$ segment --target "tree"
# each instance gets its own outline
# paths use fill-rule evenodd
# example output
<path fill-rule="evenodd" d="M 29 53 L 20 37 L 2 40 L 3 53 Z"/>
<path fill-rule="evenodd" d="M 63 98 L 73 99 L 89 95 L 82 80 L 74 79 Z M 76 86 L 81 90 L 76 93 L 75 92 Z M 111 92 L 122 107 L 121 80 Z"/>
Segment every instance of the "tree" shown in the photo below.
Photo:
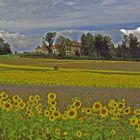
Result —
<path fill-rule="evenodd" d="M 11 54 L 12 52 L 9 44 L 4 42 L 4 39 L 2 38 L 0 38 L 0 55 Z"/>
<path fill-rule="evenodd" d="M 56 44 L 58 48 L 59 55 L 62 59 L 66 54 L 66 49 L 70 49 L 72 44 L 71 45 L 71 41 L 69 39 L 62 36 L 59 36 L 57 40 L 56 39 Z"/>
<path fill-rule="evenodd" d="M 81 37 L 81 54 L 84 55 L 91 55 L 93 52 L 95 47 L 94 46 L 94 36 L 90 33 L 86 33 L 88 34 L 83 34 Z"/>
<path fill-rule="evenodd" d="M 46 33 L 46 35 L 47 36 L 43 37 L 43 42 L 42 42 L 45 47 L 47 48 L 49 56 L 50 55 L 52 55 L 52 48 L 56 34 L 56 32 L 50 32 Z"/>
<path fill-rule="evenodd" d="M 129 37 L 129 54 L 132 59 L 136 59 L 136 58 L 140 57 L 139 54 L 139 45 L 138 47 L 139 43 L 137 37 L 132 34 L 129 34 L 128 39 Z"/>

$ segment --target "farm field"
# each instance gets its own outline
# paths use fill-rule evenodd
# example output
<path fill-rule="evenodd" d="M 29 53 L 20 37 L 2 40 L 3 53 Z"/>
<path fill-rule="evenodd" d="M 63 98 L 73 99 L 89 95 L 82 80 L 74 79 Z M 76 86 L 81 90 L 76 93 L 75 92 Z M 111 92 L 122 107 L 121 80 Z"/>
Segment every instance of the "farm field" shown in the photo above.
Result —
<path fill-rule="evenodd" d="M 18 140 L 24 139 L 49 140 L 99 140 L 97 139 L 106 140 L 119 140 L 120 136 L 124 140 L 137 140 L 140 136 L 140 126 L 139 122 L 140 116 L 139 110 L 140 104 L 140 62 L 118 62 L 110 61 L 64 60 L 31 59 L 10 57 L 6 58 L 2 57 L 0 59 L 0 125 L 0 132 L 1 134 L 0 139 L 5 140 L 9 139 L 13 140 L 17 139 Z M 59 66 L 58 70 L 53 69 L 54 66 Z M 50 99 L 52 93 L 54 98 L 55 99 Z M 75 126 L 72 131 L 70 131 L 74 124 Z M 101 104 L 100 108 L 96 107 Z M 113 106 L 115 102 L 116 106 Z M 16 127 L 16 129 L 12 128 Z"/>

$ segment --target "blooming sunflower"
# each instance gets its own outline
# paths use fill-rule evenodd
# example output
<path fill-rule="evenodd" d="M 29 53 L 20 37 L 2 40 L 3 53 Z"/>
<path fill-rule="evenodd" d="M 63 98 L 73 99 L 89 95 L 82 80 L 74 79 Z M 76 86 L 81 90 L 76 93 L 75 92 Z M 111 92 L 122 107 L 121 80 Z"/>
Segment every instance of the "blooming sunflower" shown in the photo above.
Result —
<path fill-rule="evenodd" d="M 59 119 L 61 117 L 61 113 L 59 111 L 55 111 L 51 114 L 56 118 L 54 119 Z"/>
<path fill-rule="evenodd" d="M 2 108 L 6 111 L 8 112 L 12 110 L 12 104 L 10 102 L 4 101 L 6 102 L 3 102 Z"/>
<path fill-rule="evenodd" d="M 26 106 L 25 102 L 18 102 L 18 106 L 20 109 L 24 109 Z"/>
<path fill-rule="evenodd" d="M 8 98 L 8 96 L 5 92 L 1 92 L 0 94 L 3 98 L 4 99 Z"/>
<path fill-rule="evenodd" d="M 14 95 L 12 98 L 13 102 L 18 102 L 18 99 L 21 98 L 17 95 Z"/>
<path fill-rule="evenodd" d="M 34 102 L 35 98 L 33 95 L 30 95 L 29 97 L 29 101 L 32 102 Z"/>
<path fill-rule="evenodd" d="M 52 112 L 56 111 L 56 107 L 54 106 L 50 106 L 50 108 L 49 108 L 51 112 Z"/>
<path fill-rule="evenodd" d="M 87 107 L 85 113 L 88 115 L 90 115 L 92 112 L 91 108 L 89 107 Z"/>
<path fill-rule="evenodd" d="M 66 131 L 64 131 L 63 135 L 66 136 L 68 135 L 68 132 Z"/>
<path fill-rule="evenodd" d="M 80 108 L 82 104 L 80 100 L 75 100 L 73 104 L 77 110 L 78 109 Z"/>
<path fill-rule="evenodd" d="M 60 129 L 58 128 L 55 129 L 55 134 L 60 135 Z"/>
<path fill-rule="evenodd" d="M 83 123 L 84 119 L 83 118 L 79 118 L 79 122 L 82 123 Z"/>
<path fill-rule="evenodd" d="M 53 101 L 57 98 L 56 97 L 55 93 L 50 92 L 47 97 L 48 97 L 48 100 Z"/>
<path fill-rule="evenodd" d="M 124 113 L 125 115 L 129 115 L 131 113 L 131 109 L 132 108 L 128 107 L 124 109 Z"/>
<path fill-rule="evenodd" d="M 125 106 L 125 104 L 121 102 L 121 103 L 118 104 L 118 109 L 120 112 L 124 112 Z"/>
<path fill-rule="evenodd" d="M 47 109 L 45 109 L 44 112 L 44 116 L 48 117 L 50 115 L 50 111 Z"/>
<path fill-rule="evenodd" d="M 74 119 L 77 115 L 77 111 L 73 109 L 69 110 L 68 110 L 67 114 L 69 119 Z"/>
<path fill-rule="evenodd" d="M 78 130 L 76 133 L 76 136 L 80 138 L 82 136 L 82 132 Z"/>
<path fill-rule="evenodd" d="M 116 131 L 115 130 L 111 130 L 111 134 L 113 137 L 116 133 Z"/>
<path fill-rule="evenodd" d="M 62 120 L 67 120 L 68 116 L 67 117 L 67 113 L 65 113 L 61 116 L 62 118 Z"/>
<path fill-rule="evenodd" d="M 132 126 L 136 126 L 138 122 L 139 121 L 137 117 L 134 117 L 130 118 L 130 123 Z"/>
<path fill-rule="evenodd" d="M 117 102 L 116 101 L 112 99 L 112 101 L 111 99 L 108 103 L 108 107 L 111 108 L 116 108 L 117 104 Z"/>
<path fill-rule="evenodd" d="M 40 101 L 41 97 L 40 95 L 35 95 L 34 99 L 35 97 L 35 100 Z"/>
<path fill-rule="evenodd" d="M 95 102 L 92 107 L 92 110 L 96 112 L 99 111 L 100 111 L 101 107 L 102 109 L 102 104 L 99 102 Z"/>
<path fill-rule="evenodd" d="M 108 117 L 108 113 L 109 113 L 108 109 L 106 107 L 102 107 L 100 111 L 100 114 L 101 118 L 105 118 Z"/>
<path fill-rule="evenodd" d="M 136 130 L 139 134 L 140 132 L 140 127 L 137 127 Z"/>
<path fill-rule="evenodd" d="M 49 117 L 49 121 L 52 122 L 56 121 L 55 120 L 55 117 L 51 114 Z"/>
<path fill-rule="evenodd" d="M 53 100 L 54 101 L 50 101 L 49 104 L 52 106 L 56 106 L 57 104 L 57 102 Z"/>

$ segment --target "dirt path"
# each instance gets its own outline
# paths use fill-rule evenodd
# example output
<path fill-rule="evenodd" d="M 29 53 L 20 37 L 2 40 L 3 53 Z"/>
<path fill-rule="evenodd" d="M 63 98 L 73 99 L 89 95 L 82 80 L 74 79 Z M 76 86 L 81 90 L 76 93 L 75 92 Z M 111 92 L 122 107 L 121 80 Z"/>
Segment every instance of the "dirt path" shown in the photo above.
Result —
<path fill-rule="evenodd" d="M 59 102 L 60 100 L 60 107 L 66 106 L 71 100 L 71 98 L 76 97 L 80 98 L 83 102 L 84 104 L 88 102 L 88 104 L 90 104 L 95 101 L 99 101 L 106 102 L 110 99 L 120 99 L 125 98 L 130 105 L 139 105 L 140 103 L 140 89 L 118 89 L 100 88 L 96 88 L 78 87 L 72 87 L 54 86 L 29 86 L 11 85 L 4 85 L 0 84 L 0 91 L 4 91 L 7 93 L 11 95 L 18 94 L 22 97 L 26 99 L 29 95 L 34 94 L 40 94 L 43 98 L 44 102 L 49 91 L 54 92 L 57 94 L 57 98 Z"/>

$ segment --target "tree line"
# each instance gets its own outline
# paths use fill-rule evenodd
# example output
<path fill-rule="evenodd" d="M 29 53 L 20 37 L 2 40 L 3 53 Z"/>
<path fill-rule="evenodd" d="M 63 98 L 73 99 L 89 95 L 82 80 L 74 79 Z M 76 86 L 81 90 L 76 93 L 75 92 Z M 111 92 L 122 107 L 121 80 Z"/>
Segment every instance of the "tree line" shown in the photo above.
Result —
<path fill-rule="evenodd" d="M 126 35 L 124 35 L 122 42 L 116 46 L 114 45 L 112 40 L 110 36 L 105 35 L 101 34 L 96 34 L 94 35 L 90 33 L 85 33 L 87 34 L 82 34 L 80 38 L 81 42 L 81 51 L 80 55 L 81 57 L 86 56 L 89 58 L 90 57 L 97 59 L 113 59 L 132 60 L 136 60 L 140 59 L 140 42 L 137 37 L 132 34 Z M 62 36 L 59 36 L 56 40 L 55 44 L 57 45 L 59 54 L 60 57 L 63 58 L 67 55 L 65 53 L 66 47 L 71 47 L 71 42 L 69 38 L 66 38 Z M 49 54 L 53 53 L 51 49 L 54 42 L 56 33 L 54 32 L 48 32 L 44 38 L 43 36 L 43 44 L 47 47 L 49 48 Z M 48 45 L 46 45 L 46 41 Z M 80 54 L 76 55 L 79 56 L 79 55 Z"/>

